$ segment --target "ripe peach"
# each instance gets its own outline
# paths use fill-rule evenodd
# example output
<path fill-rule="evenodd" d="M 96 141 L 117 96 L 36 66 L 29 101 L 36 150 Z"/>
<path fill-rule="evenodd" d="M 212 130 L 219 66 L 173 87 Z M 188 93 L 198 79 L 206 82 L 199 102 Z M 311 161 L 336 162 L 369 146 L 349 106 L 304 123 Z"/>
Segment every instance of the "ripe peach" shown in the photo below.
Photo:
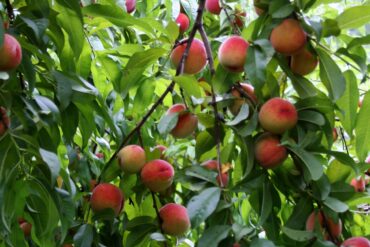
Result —
<path fill-rule="evenodd" d="M 188 112 L 185 105 L 183 104 L 176 104 L 169 108 L 169 109 L 166 114 L 172 114 L 177 113 L 179 114 L 178 121 L 175 127 L 171 130 L 171 134 L 176 138 L 185 138 L 192 134 L 195 130 L 197 128 L 198 120 L 197 116 L 193 115 L 192 113 Z"/>
<path fill-rule="evenodd" d="M 127 173 L 136 173 L 140 171 L 145 164 L 146 160 L 146 157 L 144 149 L 137 145 L 129 145 L 124 147 L 119 151 L 117 155 L 119 163 L 120 166 L 123 171 Z"/>
<path fill-rule="evenodd" d="M 343 242 L 341 246 L 344 247 L 370 247 L 370 242 L 367 238 L 361 237 L 351 237 Z"/>
<path fill-rule="evenodd" d="M 9 71 L 18 67 L 21 62 L 22 58 L 22 52 L 21 47 L 18 41 L 12 36 L 8 34 L 5 34 L 4 37 L 3 45 L 0 49 L 0 71 Z"/>
<path fill-rule="evenodd" d="M 166 161 L 158 159 L 157 160 L 153 160 L 147 163 L 146 163 L 141 172 L 141 179 L 145 186 L 149 188 L 149 190 L 153 191 L 154 192 L 160 192 L 165 190 L 169 187 L 170 187 L 173 181 L 174 174 L 174 170 L 171 164 L 170 164 Z"/>
<path fill-rule="evenodd" d="M 218 58 L 221 65 L 226 69 L 232 72 L 241 72 L 244 70 L 244 66 L 247 55 L 247 51 L 249 46 L 249 43 L 243 38 L 239 36 L 231 36 L 224 41 L 219 48 L 218 53 Z"/>
<path fill-rule="evenodd" d="M 209 160 L 204 162 L 200 165 L 202 166 L 209 170 L 218 171 L 218 162 L 215 160 Z M 216 179 L 218 184 L 221 185 L 221 180 L 222 182 L 223 187 L 227 187 L 229 180 L 229 176 L 227 172 L 222 172 L 221 170 L 221 178 L 220 175 L 217 175 Z"/>
<path fill-rule="evenodd" d="M 111 208 L 114 212 L 116 216 L 118 216 L 124 205 L 124 197 L 120 189 L 114 185 L 107 183 L 101 183 L 103 184 L 99 184 L 93 189 L 92 194 L 90 199 L 91 207 L 94 212 L 99 212 L 103 210 Z"/>
<path fill-rule="evenodd" d="M 323 233 L 326 239 L 329 239 L 328 235 L 328 231 L 330 231 L 331 236 L 335 237 L 339 237 L 341 235 L 342 229 L 342 223 L 340 219 L 339 219 L 337 223 L 336 223 L 330 218 L 324 215 L 325 214 L 321 211 L 317 212 L 313 211 L 309 216 L 306 221 L 306 230 L 309 231 L 314 231 L 315 227 L 316 226 L 320 226 L 320 229 L 316 229 Z M 324 223 L 324 222 L 324 217 L 326 221 L 326 223 Z"/>
<path fill-rule="evenodd" d="M 104 153 L 97 153 L 96 156 L 97 158 L 102 159 L 104 158 Z"/>
<path fill-rule="evenodd" d="M 263 167 L 267 169 L 274 168 L 281 164 L 287 157 L 287 151 L 285 147 L 281 145 L 278 137 L 270 133 L 266 132 L 259 136 L 257 138 L 255 142 L 255 148 L 254 152 L 255 154 L 255 158 L 259 164 Z"/>
<path fill-rule="evenodd" d="M 333 128 L 332 133 L 333 138 L 333 142 L 335 142 L 338 138 L 338 133 L 336 128 Z"/>
<path fill-rule="evenodd" d="M 32 228 L 32 224 L 28 222 L 24 219 L 23 218 L 19 218 L 18 220 L 19 226 L 23 232 L 25 237 L 26 237 L 30 236 Z"/>
<path fill-rule="evenodd" d="M 153 148 L 159 150 L 161 155 L 160 158 L 161 159 L 165 159 L 165 155 L 164 153 L 167 149 L 168 148 L 163 145 L 158 145 Z"/>
<path fill-rule="evenodd" d="M 164 232 L 164 233 L 175 236 L 179 236 L 183 235 L 189 230 L 190 226 L 190 220 L 188 215 L 187 210 L 184 206 L 177 204 L 173 203 L 169 203 L 160 208 L 159 213 L 162 222 L 162 226 L 161 226 Z"/>
<path fill-rule="evenodd" d="M 179 26 L 180 31 L 181 33 L 185 32 L 189 27 L 189 23 L 190 24 L 188 16 L 183 13 L 180 13 L 176 20 L 176 22 Z"/>
<path fill-rule="evenodd" d="M 127 12 L 130 13 L 131 13 L 135 10 L 136 6 L 136 0 L 126 0 L 126 4 L 125 2 Z"/>
<path fill-rule="evenodd" d="M 190 47 L 188 55 L 184 65 L 184 73 L 190 74 L 194 74 L 198 73 L 204 68 L 207 63 L 207 56 L 205 48 L 203 42 L 200 40 L 195 38 L 192 43 Z M 172 52 L 170 56 L 172 62 L 176 68 L 177 68 L 179 64 L 187 46 L 186 40 L 182 40 L 181 42 L 180 40 L 181 45 L 178 45 Z"/>
<path fill-rule="evenodd" d="M 97 185 L 97 181 L 95 179 L 91 179 L 89 183 L 90 191 L 94 191 L 93 190 L 96 186 Z"/>
<path fill-rule="evenodd" d="M 290 18 L 286 19 L 272 30 L 270 37 L 270 41 L 275 50 L 280 53 L 287 55 L 292 55 L 296 53 L 302 49 L 306 43 L 306 34 L 297 20 Z"/>
<path fill-rule="evenodd" d="M 351 186 L 354 187 L 355 191 L 358 192 L 363 192 L 365 191 L 366 183 L 364 178 L 360 177 L 358 178 L 353 178 L 350 183 Z"/>
<path fill-rule="evenodd" d="M 4 21 L 3 24 L 4 29 L 7 30 L 8 30 L 10 25 L 8 21 Z"/>
<path fill-rule="evenodd" d="M 230 112 L 235 116 L 238 115 L 239 112 L 242 105 L 249 100 L 251 100 L 253 104 L 257 103 L 257 98 L 255 94 L 254 93 L 254 88 L 252 85 L 245 83 L 240 83 L 241 88 L 245 93 L 245 94 L 249 96 L 246 100 L 246 97 L 242 95 L 241 94 L 235 87 L 232 88 L 231 93 L 235 98 L 233 102 L 229 107 Z"/>
<path fill-rule="evenodd" d="M 317 66 L 318 62 L 318 59 L 316 55 L 312 54 L 309 50 L 305 49 L 303 49 L 291 57 L 290 66 L 293 73 L 298 74 L 302 76 L 309 74 L 313 71 L 314 71 Z"/>
<path fill-rule="evenodd" d="M 298 120 L 298 115 L 295 106 L 288 101 L 281 98 L 275 98 L 268 100 L 261 108 L 259 114 L 259 121 L 261 125 L 265 130 L 275 134 L 281 134 L 288 130 L 293 128 L 296 124 Z"/>
<path fill-rule="evenodd" d="M 1 136 L 6 132 L 10 125 L 10 120 L 8 116 L 5 108 L 4 107 L 0 107 L 0 136 Z"/>
<path fill-rule="evenodd" d="M 219 15 L 221 11 L 221 7 L 219 3 L 219 0 L 206 0 L 205 5 L 206 10 L 213 14 L 218 15 Z"/>

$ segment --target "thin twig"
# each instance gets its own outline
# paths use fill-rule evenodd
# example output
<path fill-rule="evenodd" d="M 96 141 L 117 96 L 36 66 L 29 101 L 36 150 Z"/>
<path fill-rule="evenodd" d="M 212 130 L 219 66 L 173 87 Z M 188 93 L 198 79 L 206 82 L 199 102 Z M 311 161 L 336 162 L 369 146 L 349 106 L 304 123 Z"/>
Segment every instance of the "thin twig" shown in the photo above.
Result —
<path fill-rule="evenodd" d="M 10 0 L 6 0 L 5 3 L 6 1 L 6 6 L 7 14 L 9 18 L 9 22 L 12 24 L 14 20 L 15 16 L 14 14 L 14 10 L 10 2 Z"/>
<path fill-rule="evenodd" d="M 226 5 L 223 0 L 221 0 L 222 10 L 224 11 L 227 18 L 232 28 L 234 34 L 240 35 L 240 31 L 239 29 L 236 25 L 234 21 L 233 22 L 228 12 L 227 11 Z"/>
<path fill-rule="evenodd" d="M 349 152 L 347 144 L 345 139 L 344 132 L 342 127 L 340 127 L 340 132 L 342 140 L 342 142 L 345 148 L 348 155 L 349 155 Z"/>

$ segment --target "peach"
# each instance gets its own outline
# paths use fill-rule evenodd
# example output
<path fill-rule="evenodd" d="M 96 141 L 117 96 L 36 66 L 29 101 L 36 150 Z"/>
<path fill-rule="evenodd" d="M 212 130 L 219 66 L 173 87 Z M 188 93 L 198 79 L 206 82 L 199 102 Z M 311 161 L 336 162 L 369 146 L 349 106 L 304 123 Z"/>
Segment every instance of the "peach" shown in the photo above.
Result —
<path fill-rule="evenodd" d="M 5 34 L 4 37 L 3 45 L 0 49 L 0 71 L 9 71 L 18 67 L 21 62 L 22 58 L 22 52 L 21 47 L 18 41 L 12 36 L 8 34 Z"/>
<path fill-rule="evenodd" d="M 240 93 L 235 87 L 232 88 L 231 93 L 235 98 L 233 102 L 229 107 L 230 112 L 235 116 L 238 115 L 239 112 L 242 105 L 249 100 L 251 100 L 253 104 L 257 103 L 257 98 L 255 94 L 254 93 L 254 88 L 252 85 L 245 83 L 240 83 L 241 88 L 245 93 L 248 97 L 249 98 L 247 98 Z"/>
<path fill-rule="evenodd" d="M 96 156 L 97 158 L 102 159 L 104 158 L 104 153 L 97 153 Z"/>
<path fill-rule="evenodd" d="M 207 63 L 207 56 L 205 47 L 202 41 L 198 39 L 194 38 L 193 42 L 191 44 L 188 55 L 185 62 L 184 67 L 184 73 L 190 74 L 194 74 L 198 73 L 204 68 Z M 177 68 L 179 64 L 187 46 L 187 41 L 186 39 L 179 42 L 182 43 L 175 48 L 174 48 L 170 56 L 172 62 L 175 67 Z"/>
<path fill-rule="evenodd" d="M 215 160 L 209 160 L 204 162 L 200 165 L 202 166 L 209 170 L 212 170 L 218 172 L 218 162 Z M 218 184 L 221 185 L 221 180 L 222 182 L 223 187 L 227 187 L 227 186 L 229 182 L 229 176 L 227 172 L 222 172 L 221 170 L 221 178 L 220 175 L 217 175 L 216 179 Z"/>
<path fill-rule="evenodd" d="M 174 174 L 174 170 L 171 164 L 170 164 L 166 161 L 158 159 L 157 160 L 153 160 L 147 163 L 146 163 L 141 172 L 141 179 L 145 186 L 150 190 L 154 192 L 160 192 L 165 190 L 169 187 L 170 187 L 173 181 Z"/>
<path fill-rule="evenodd" d="M 258 136 L 255 142 L 255 148 L 254 152 L 255 154 L 255 158 L 260 165 L 265 168 L 268 169 L 274 168 L 281 164 L 287 157 L 287 151 L 285 147 L 281 145 L 278 137 L 270 133 L 263 133 L 262 135 Z"/>
<path fill-rule="evenodd" d="M 366 163 L 370 164 L 370 155 L 366 158 L 365 163 Z"/>
<path fill-rule="evenodd" d="M 242 246 L 238 243 L 235 243 L 234 242 L 233 247 L 239 247 Z"/>
<path fill-rule="evenodd" d="M 188 16 L 183 13 L 180 13 L 176 20 L 176 22 L 179 26 L 180 31 L 181 33 L 185 32 L 189 27 L 189 23 L 190 24 Z"/>
<path fill-rule="evenodd" d="M 206 0 L 205 5 L 206 10 L 213 14 L 218 15 L 219 15 L 221 11 L 221 7 L 219 1 L 220 0 Z"/>
<path fill-rule="evenodd" d="M 276 97 L 269 100 L 264 104 L 262 106 L 260 110 L 258 118 L 261 125 L 265 130 L 275 134 L 281 134 L 288 130 L 293 128 L 297 123 L 298 119 L 298 115 L 296 109 L 294 105 L 288 101 L 281 98 Z"/>
<path fill-rule="evenodd" d="M 333 142 L 335 142 L 338 138 L 338 133 L 336 128 L 333 128 L 332 133 L 333 138 Z"/>
<path fill-rule="evenodd" d="M 93 189 L 92 194 L 90 199 L 91 207 L 94 212 L 99 212 L 109 208 L 113 210 L 116 216 L 118 216 L 124 205 L 124 197 L 120 189 L 114 185 L 107 183 L 101 183 L 103 184 L 99 184 Z"/>
<path fill-rule="evenodd" d="M 19 218 L 18 220 L 19 226 L 23 232 L 26 237 L 30 236 L 32 228 L 32 224 L 28 222 L 24 219 L 23 218 Z"/>
<path fill-rule="evenodd" d="M 363 237 L 351 237 L 343 242 L 341 246 L 344 247 L 370 247 L 370 242 L 367 238 Z"/>
<path fill-rule="evenodd" d="M 143 148 L 137 145 L 129 145 L 124 147 L 119 151 L 117 155 L 119 163 L 120 166 L 123 171 L 127 173 L 136 173 L 140 171 L 145 164 L 146 160 L 146 157 L 145 152 Z"/>
<path fill-rule="evenodd" d="M 4 135 L 5 131 L 6 132 L 10 125 L 10 120 L 8 116 L 5 108 L 4 107 L 0 107 L 0 136 Z"/>
<path fill-rule="evenodd" d="M 10 25 L 8 21 L 4 21 L 3 24 L 4 29 L 7 30 L 8 30 Z"/>
<path fill-rule="evenodd" d="M 356 192 L 363 192 L 365 191 L 366 183 L 364 178 L 360 177 L 358 178 L 353 178 L 350 183 L 350 185 L 354 188 Z"/>
<path fill-rule="evenodd" d="M 341 235 L 342 229 L 342 223 L 340 219 L 339 219 L 337 223 L 336 223 L 330 218 L 324 215 L 325 214 L 321 211 L 317 212 L 313 211 L 309 216 L 306 221 L 306 230 L 309 231 L 314 231 L 314 230 L 316 226 L 320 226 L 319 231 L 325 233 L 325 239 L 329 239 L 328 235 L 328 231 L 330 231 L 331 236 L 335 237 L 339 237 Z M 324 218 L 326 221 L 326 223 L 324 223 Z"/>
<path fill-rule="evenodd" d="M 318 59 L 316 55 L 312 54 L 309 50 L 305 49 L 303 49 L 291 57 L 290 66 L 291 69 L 293 73 L 298 74 L 302 76 L 309 74 L 313 71 L 314 71 L 317 66 L 318 62 Z"/>
<path fill-rule="evenodd" d="M 190 221 L 187 210 L 184 206 L 177 204 L 173 203 L 169 203 L 160 208 L 159 213 L 160 218 L 162 223 L 162 229 L 166 234 L 174 236 L 179 236 L 183 235 L 189 230 L 190 226 Z"/>
<path fill-rule="evenodd" d="M 164 153 L 167 149 L 168 148 L 163 145 L 158 145 L 153 148 L 159 150 L 160 154 L 161 154 L 160 159 L 164 159 L 165 158 L 165 154 Z"/>
<path fill-rule="evenodd" d="M 363 99 L 361 99 L 363 98 L 359 99 L 358 103 L 358 107 L 361 108 L 363 103 Z"/>
<path fill-rule="evenodd" d="M 270 37 L 270 41 L 272 45 L 276 51 L 285 55 L 293 55 L 299 51 L 305 46 L 306 42 L 306 34 L 298 21 L 294 19 L 290 18 L 286 19 L 272 30 Z"/>
<path fill-rule="evenodd" d="M 247 55 L 247 51 L 249 46 L 249 43 L 243 38 L 239 36 L 231 36 L 224 41 L 219 48 L 218 52 L 218 56 L 219 62 L 224 68 L 232 72 L 241 72 L 244 70 L 244 66 Z"/>
<path fill-rule="evenodd" d="M 177 113 L 179 114 L 178 121 L 176 125 L 171 131 L 172 136 L 176 138 L 185 138 L 192 134 L 195 130 L 197 128 L 198 120 L 197 116 L 193 115 L 192 113 L 188 112 L 185 105 L 183 104 L 176 104 L 169 108 L 169 109 L 166 114 L 173 114 Z"/>
<path fill-rule="evenodd" d="M 125 5 L 126 5 L 126 9 L 128 13 L 131 13 L 135 10 L 136 6 L 136 0 L 126 0 Z"/>

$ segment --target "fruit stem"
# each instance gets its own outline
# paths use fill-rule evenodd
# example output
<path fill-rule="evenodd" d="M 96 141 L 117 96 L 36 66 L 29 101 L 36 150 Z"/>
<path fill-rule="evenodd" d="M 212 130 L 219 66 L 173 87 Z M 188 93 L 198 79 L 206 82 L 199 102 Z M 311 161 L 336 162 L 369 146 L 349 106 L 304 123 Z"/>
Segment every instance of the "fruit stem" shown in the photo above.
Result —
<path fill-rule="evenodd" d="M 220 0 L 221 6 L 222 6 L 222 10 L 224 11 L 229 23 L 230 23 L 231 26 L 234 34 L 240 35 L 240 31 L 239 29 L 231 19 L 231 18 L 228 12 L 227 11 L 226 5 L 223 0 Z"/>

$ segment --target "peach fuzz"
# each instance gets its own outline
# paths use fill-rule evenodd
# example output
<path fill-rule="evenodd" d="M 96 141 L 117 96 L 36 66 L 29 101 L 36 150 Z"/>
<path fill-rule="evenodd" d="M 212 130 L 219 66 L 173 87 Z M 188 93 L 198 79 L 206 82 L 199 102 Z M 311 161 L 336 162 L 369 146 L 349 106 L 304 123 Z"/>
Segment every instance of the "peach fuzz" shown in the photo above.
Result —
<path fill-rule="evenodd" d="M 302 76 L 307 75 L 314 71 L 317 66 L 318 62 L 318 59 L 316 55 L 312 54 L 309 50 L 305 49 L 303 49 L 291 57 L 290 66 L 291 69 L 293 73 L 298 74 Z"/>
<path fill-rule="evenodd" d="M 321 232 L 325 231 L 325 239 L 329 239 L 327 230 L 329 230 L 331 235 L 334 237 L 338 237 L 341 235 L 342 229 L 342 223 L 340 219 L 339 219 L 337 223 L 336 223 L 330 218 L 324 215 L 325 214 L 321 211 L 317 212 L 313 211 L 309 216 L 306 221 L 306 230 L 309 231 L 313 231 L 315 230 L 315 226 L 320 226 L 320 229 L 316 229 Z M 328 229 L 323 228 L 326 224 L 328 228 Z M 326 221 L 326 223 L 324 223 L 324 218 Z"/>
<path fill-rule="evenodd" d="M 220 0 L 206 0 L 205 5 L 206 10 L 211 13 L 217 15 L 219 15 L 221 11 L 221 7 L 219 1 Z"/>
<path fill-rule="evenodd" d="M 232 72 L 241 72 L 244 70 L 244 66 L 247 55 L 247 51 L 249 46 L 249 43 L 243 38 L 239 36 L 231 36 L 224 41 L 219 48 L 218 52 L 218 56 L 219 62 L 224 68 Z"/>
<path fill-rule="evenodd" d="M 135 10 L 136 6 L 136 0 L 126 0 L 125 4 L 127 12 L 130 13 L 131 13 Z"/>
<path fill-rule="evenodd" d="M 258 118 L 262 128 L 269 132 L 276 134 L 281 134 L 288 130 L 293 128 L 297 123 L 298 119 L 298 115 L 296 109 L 294 105 L 288 101 L 281 98 L 272 98 L 262 105 L 259 114 Z"/>
<path fill-rule="evenodd" d="M 109 208 L 113 210 L 116 216 L 118 216 L 124 204 L 124 198 L 122 193 L 120 189 L 114 185 L 107 183 L 103 183 L 98 185 L 93 189 L 92 194 L 90 199 L 91 207 L 94 212 L 99 212 L 106 209 L 110 209 Z"/>
<path fill-rule="evenodd" d="M 198 73 L 204 68 L 207 63 L 207 56 L 205 48 L 203 43 L 201 40 L 194 38 L 193 42 L 191 44 L 188 55 L 184 64 L 184 73 L 189 74 L 194 74 Z M 171 61 L 176 68 L 177 68 L 179 64 L 187 46 L 187 41 L 186 39 L 179 42 L 182 43 L 175 48 L 174 48 L 170 56 Z"/>
<path fill-rule="evenodd" d="M 272 45 L 276 51 L 285 55 L 292 55 L 296 53 L 302 49 L 306 43 L 306 34 L 298 21 L 294 19 L 290 18 L 291 19 L 286 19 L 273 29 L 270 36 L 270 41 Z"/>
<path fill-rule="evenodd" d="M 5 33 L 2 47 L 0 47 L 0 71 L 9 71 L 16 68 L 20 65 L 22 58 L 22 52 L 21 47 L 18 41 L 12 36 L 8 34 L 6 34 Z"/>
<path fill-rule="evenodd" d="M 150 190 L 154 192 L 160 192 L 165 190 L 170 187 L 173 181 L 174 174 L 174 170 L 171 164 L 170 164 L 166 161 L 158 159 L 157 160 L 153 160 L 147 163 L 146 163 L 141 172 L 141 179 L 144 185 Z"/>
<path fill-rule="evenodd" d="M 254 149 L 255 158 L 259 164 L 264 168 L 269 169 L 274 168 L 281 164 L 288 156 L 286 148 L 280 144 L 280 141 L 278 137 L 270 133 L 263 133 L 262 135 L 258 136 L 255 142 L 255 151 Z"/>
<path fill-rule="evenodd" d="M 342 243 L 341 247 L 370 247 L 370 242 L 367 238 L 363 237 L 352 237 L 346 240 Z"/>
<path fill-rule="evenodd" d="M 254 88 L 252 85 L 245 83 L 240 83 L 241 88 L 240 89 L 244 91 L 247 96 L 249 96 L 248 98 L 241 94 L 236 87 L 233 87 L 231 91 L 232 96 L 236 97 L 235 98 L 233 101 L 233 102 L 229 107 L 230 112 L 235 116 L 238 115 L 239 112 L 242 105 L 249 100 L 251 100 L 253 104 L 257 103 L 257 98 L 255 94 L 254 93 Z"/>
<path fill-rule="evenodd" d="M 179 26 L 180 32 L 182 33 L 186 31 L 189 27 L 190 22 L 188 16 L 183 13 L 180 13 L 178 17 L 176 18 L 176 22 Z"/>
<path fill-rule="evenodd" d="M 145 152 L 143 148 L 137 145 L 129 145 L 124 147 L 119 151 L 117 155 L 119 164 L 122 170 L 127 173 L 136 173 L 140 171 L 145 164 L 146 160 L 146 157 Z"/>
<path fill-rule="evenodd" d="M 197 116 L 193 115 L 192 113 L 188 112 L 185 105 L 183 104 L 176 104 L 169 108 L 169 109 L 166 114 L 172 114 L 177 113 L 179 114 L 178 121 L 176 125 L 171 131 L 172 136 L 176 138 L 185 138 L 192 134 L 195 130 L 196 129 L 198 124 L 198 120 Z"/>
<path fill-rule="evenodd" d="M 164 232 L 165 233 L 169 235 L 175 236 L 179 236 L 183 235 L 189 230 L 190 226 L 190 221 L 187 210 L 184 206 L 177 204 L 173 203 L 169 203 L 160 208 L 159 213 L 160 218 L 162 222 L 162 228 Z"/>
<path fill-rule="evenodd" d="M 200 165 L 202 166 L 209 170 L 212 170 L 218 172 L 218 162 L 215 160 L 209 160 L 204 162 Z M 221 179 L 219 174 L 216 178 L 218 184 L 221 186 L 221 180 L 222 182 L 223 187 L 227 187 L 227 186 L 229 182 L 229 177 L 227 172 L 222 173 L 222 170 L 221 173 Z"/>

